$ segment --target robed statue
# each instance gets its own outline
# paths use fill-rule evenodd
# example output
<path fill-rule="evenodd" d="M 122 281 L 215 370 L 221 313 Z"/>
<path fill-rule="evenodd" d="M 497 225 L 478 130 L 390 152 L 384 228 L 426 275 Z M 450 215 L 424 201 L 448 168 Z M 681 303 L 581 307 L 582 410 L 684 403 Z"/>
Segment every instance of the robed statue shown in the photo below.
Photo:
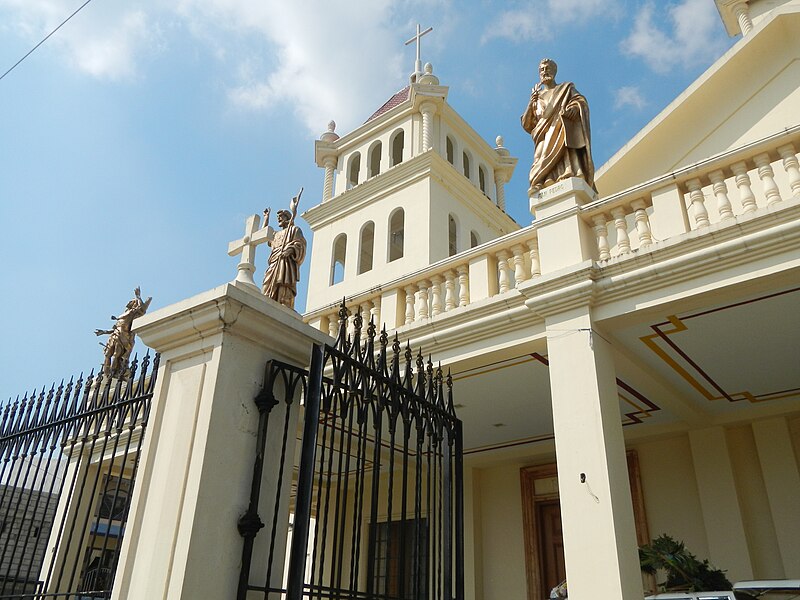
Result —
<path fill-rule="evenodd" d="M 299 269 L 305 257 L 306 249 L 306 241 L 300 228 L 294 224 L 302 190 L 290 201 L 290 210 L 279 210 L 277 214 L 279 230 L 275 232 L 273 239 L 267 242 L 271 248 L 271 252 L 263 281 L 262 290 L 265 295 L 285 306 L 294 309 L 294 303 L 297 292 L 297 284 L 299 280 Z M 264 209 L 264 228 L 268 227 L 270 209 Z"/>
<path fill-rule="evenodd" d="M 522 127 L 530 134 L 535 146 L 533 163 L 529 175 L 530 188 L 529 195 L 536 194 L 542 189 L 562 180 L 574 177 L 582 178 L 594 190 L 594 166 L 591 155 L 591 142 L 588 104 L 584 96 L 577 92 L 572 82 L 555 83 L 557 65 L 553 60 L 546 58 L 540 62 L 539 69 L 540 80 L 532 90 L 529 102 L 521 118 Z"/>
<path fill-rule="evenodd" d="M 111 330 L 95 329 L 95 335 L 110 335 L 104 347 L 104 363 L 101 371 L 107 375 L 115 377 L 126 377 L 128 366 L 128 361 L 134 345 L 135 335 L 131 330 L 133 321 L 137 318 L 144 315 L 149 307 L 152 297 L 144 301 L 142 300 L 139 286 L 134 289 L 134 298 L 127 303 L 125 311 L 118 317 L 112 315 L 111 319 L 116 321 Z"/>

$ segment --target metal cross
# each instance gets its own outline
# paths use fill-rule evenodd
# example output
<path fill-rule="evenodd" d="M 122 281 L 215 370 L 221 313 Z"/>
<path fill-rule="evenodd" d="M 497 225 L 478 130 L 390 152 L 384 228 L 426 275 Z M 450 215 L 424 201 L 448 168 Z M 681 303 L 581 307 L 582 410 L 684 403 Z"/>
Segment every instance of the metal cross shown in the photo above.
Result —
<path fill-rule="evenodd" d="M 257 246 L 265 242 L 271 241 L 274 236 L 274 231 L 271 227 L 259 228 L 261 219 L 259 215 L 255 214 L 248 217 L 246 221 L 245 231 L 245 235 L 240 239 L 230 242 L 228 246 L 228 254 L 231 256 L 241 254 L 241 259 L 237 267 L 237 275 L 235 280 L 244 283 L 252 285 L 258 288 L 253 278 L 253 274 L 255 270 L 255 251 Z"/>
<path fill-rule="evenodd" d="M 420 24 L 417 24 L 416 29 L 416 35 L 409 40 L 405 42 L 406 46 L 412 43 L 416 42 L 416 50 L 415 73 L 422 73 L 422 65 L 420 55 L 420 43 L 421 37 L 433 30 L 433 27 L 428 27 L 425 31 L 421 31 L 421 27 Z"/>

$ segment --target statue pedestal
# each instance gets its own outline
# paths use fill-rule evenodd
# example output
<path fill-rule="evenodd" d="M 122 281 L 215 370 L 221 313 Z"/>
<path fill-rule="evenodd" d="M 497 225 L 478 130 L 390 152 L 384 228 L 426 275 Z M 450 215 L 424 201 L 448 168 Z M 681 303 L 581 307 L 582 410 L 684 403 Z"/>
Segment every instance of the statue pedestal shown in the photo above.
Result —
<path fill-rule="evenodd" d="M 582 206 L 596 200 L 599 195 L 582 179 L 574 177 L 558 182 L 535 193 L 529 192 L 529 205 L 531 213 L 535 219 L 544 219 L 570 209 Z"/>
<path fill-rule="evenodd" d="M 543 275 L 592 259 L 596 241 L 591 227 L 584 222 L 580 214 L 581 207 L 597 199 L 597 193 L 581 178 L 570 178 L 543 189 L 537 193 L 529 195 L 531 212 L 537 221 L 541 222 L 537 235 Z"/>

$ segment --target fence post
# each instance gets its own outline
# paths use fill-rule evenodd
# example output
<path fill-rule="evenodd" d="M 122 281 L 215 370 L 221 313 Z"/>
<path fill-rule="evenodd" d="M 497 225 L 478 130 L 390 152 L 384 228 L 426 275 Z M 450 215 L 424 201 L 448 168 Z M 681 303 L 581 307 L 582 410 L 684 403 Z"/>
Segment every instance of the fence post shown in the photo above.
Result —
<path fill-rule="evenodd" d="M 249 504 L 259 418 L 252 401 L 262 386 L 266 361 L 274 359 L 305 368 L 313 344 L 322 342 L 328 337 L 302 322 L 296 313 L 236 284 L 227 284 L 145 316 L 135 322 L 135 330 L 144 343 L 162 353 L 151 412 L 112 597 L 116 600 L 234 598 L 239 580 L 243 541 L 236 526 L 246 512 Z M 269 464 L 264 473 L 264 485 L 276 485 L 278 469 Z M 288 511 L 285 525 L 280 523 L 282 537 L 288 530 Z"/>

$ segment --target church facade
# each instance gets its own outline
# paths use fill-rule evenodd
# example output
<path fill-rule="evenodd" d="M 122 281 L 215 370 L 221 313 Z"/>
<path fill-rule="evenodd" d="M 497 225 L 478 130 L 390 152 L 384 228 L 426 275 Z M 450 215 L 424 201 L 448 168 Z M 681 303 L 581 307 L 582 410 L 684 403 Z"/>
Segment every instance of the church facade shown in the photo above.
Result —
<path fill-rule="evenodd" d="M 640 576 L 636 547 L 663 533 L 685 542 L 690 551 L 725 571 L 731 581 L 800 576 L 800 316 L 800 173 L 797 156 L 800 140 L 800 1 L 716 0 L 728 33 L 742 38 L 596 173 L 597 194 L 577 178 L 558 182 L 530 198 L 533 223 L 521 227 L 506 215 L 504 187 L 517 165 L 500 140 L 488 144 L 447 104 L 447 91 L 428 65 L 359 128 L 340 137 L 333 124 L 315 145 L 315 157 L 324 174 L 323 200 L 303 214 L 313 232 L 306 322 L 328 335 L 337 336 L 339 302 L 419 345 L 453 372 L 458 415 L 464 421 L 466 597 L 474 600 L 514 597 L 547 598 L 551 587 L 567 577 L 571 597 L 636 598 L 655 582 Z"/>

